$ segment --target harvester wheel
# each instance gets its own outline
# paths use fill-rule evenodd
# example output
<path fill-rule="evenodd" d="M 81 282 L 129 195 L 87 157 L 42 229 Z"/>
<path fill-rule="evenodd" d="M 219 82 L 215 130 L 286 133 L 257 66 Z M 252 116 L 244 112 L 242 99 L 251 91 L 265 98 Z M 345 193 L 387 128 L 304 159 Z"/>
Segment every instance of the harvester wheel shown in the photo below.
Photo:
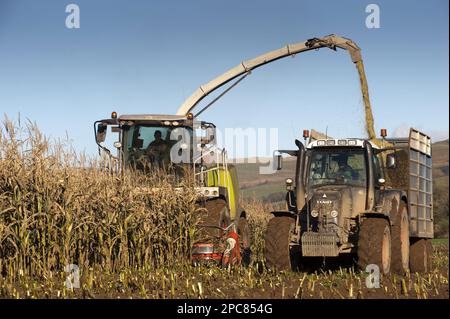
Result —
<path fill-rule="evenodd" d="M 410 251 L 409 230 L 409 220 L 407 212 L 406 205 L 402 202 L 400 205 L 399 211 L 395 217 L 395 221 L 393 226 L 391 230 L 392 234 L 392 270 L 397 273 L 402 275 L 409 270 Z"/>
<path fill-rule="evenodd" d="M 230 225 L 230 215 L 228 207 L 226 201 L 222 199 L 214 199 L 205 202 L 205 207 L 206 211 L 201 215 L 201 221 L 199 224 L 201 237 L 220 237 L 224 235 L 224 231 L 216 227 L 225 228 Z M 215 226 L 213 227 L 206 227 L 208 226 Z"/>
<path fill-rule="evenodd" d="M 239 242 L 241 247 L 242 261 L 243 265 L 247 266 L 249 265 L 251 260 L 250 239 L 250 232 L 247 220 L 245 217 L 240 217 L 238 227 Z"/>
<path fill-rule="evenodd" d="M 300 256 L 294 256 L 290 246 L 290 240 L 291 234 L 295 226 L 295 220 L 290 217 L 274 217 L 269 221 L 265 237 L 265 258 L 268 267 L 279 270 L 297 270 L 298 265 L 296 261 Z"/>
<path fill-rule="evenodd" d="M 432 270 L 432 247 L 431 240 L 422 238 L 423 239 L 417 239 L 412 242 L 410 248 L 410 264 L 411 272 L 426 273 Z"/>
<path fill-rule="evenodd" d="M 360 226 L 357 252 L 358 256 L 358 265 L 361 270 L 365 271 L 367 266 L 373 264 L 377 265 L 383 274 L 389 274 L 391 263 L 391 235 L 390 226 L 387 220 L 380 218 L 368 218 L 363 221 Z"/>

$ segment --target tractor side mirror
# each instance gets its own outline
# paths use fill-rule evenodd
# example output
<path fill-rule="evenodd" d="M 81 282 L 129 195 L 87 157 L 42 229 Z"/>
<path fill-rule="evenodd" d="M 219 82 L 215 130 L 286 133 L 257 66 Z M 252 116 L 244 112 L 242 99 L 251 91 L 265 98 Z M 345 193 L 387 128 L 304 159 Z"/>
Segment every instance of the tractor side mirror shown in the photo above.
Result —
<path fill-rule="evenodd" d="M 276 170 L 278 170 L 278 171 L 282 169 L 283 165 L 283 158 L 281 154 L 280 155 L 276 155 L 275 158 Z"/>
<path fill-rule="evenodd" d="M 102 143 L 106 140 L 107 130 L 107 124 L 99 123 L 97 127 L 96 134 L 96 141 L 98 144 Z"/>
<path fill-rule="evenodd" d="M 396 153 L 390 153 L 392 154 L 388 154 L 386 158 L 386 166 L 388 169 L 392 169 L 395 168 L 396 163 L 395 154 Z"/>

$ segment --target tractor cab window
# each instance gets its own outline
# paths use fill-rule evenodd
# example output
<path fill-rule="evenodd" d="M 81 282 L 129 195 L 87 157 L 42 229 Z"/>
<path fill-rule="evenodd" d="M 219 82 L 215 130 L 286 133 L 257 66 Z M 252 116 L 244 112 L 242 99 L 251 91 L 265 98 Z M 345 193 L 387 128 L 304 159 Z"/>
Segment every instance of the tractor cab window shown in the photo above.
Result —
<path fill-rule="evenodd" d="M 153 169 L 168 169 L 171 164 L 183 164 L 182 150 L 179 142 L 184 138 L 188 139 L 186 128 L 182 127 L 151 126 L 147 125 L 136 125 L 123 128 L 124 133 L 123 137 L 124 145 L 124 159 L 126 164 L 134 168 L 147 171 Z M 180 149 L 174 151 L 172 147 L 177 147 Z M 189 162 L 185 160 L 184 162 Z"/>
<path fill-rule="evenodd" d="M 335 150 L 318 149 L 311 152 L 309 163 L 309 176 L 308 181 L 310 187 L 335 184 L 333 185 L 339 185 L 366 186 L 366 164 L 364 151 L 357 149 Z"/>

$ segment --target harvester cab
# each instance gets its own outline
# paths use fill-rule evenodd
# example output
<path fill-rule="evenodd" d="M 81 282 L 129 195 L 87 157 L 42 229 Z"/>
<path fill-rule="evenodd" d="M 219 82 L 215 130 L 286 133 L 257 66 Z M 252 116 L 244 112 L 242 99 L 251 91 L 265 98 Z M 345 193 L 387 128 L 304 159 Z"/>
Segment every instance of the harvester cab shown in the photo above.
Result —
<path fill-rule="evenodd" d="M 266 257 L 269 265 L 279 268 L 296 268 L 310 257 L 336 257 L 352 254 L 363 271 L 369 265 L 376 265 L 382 273 L 389 273 L 391 269 L 400 273 L 408 271 L 427 271 L 430 267 L 430 239 L 433 235 L 432 187 L 431 164 L 431 142 L 430 137 L 412 128 L 408 138 L 386 139 L 386 130 L 382 130 L 382 140 L 375 141 L 355 138 L 343 139 L 309 139 L 305 146 L 300 141 L 296 141 L 298 149 L 294 151 L 278 151 L 298 157 L 295 178 L 286 180 L 288 194 L 287 211 L 273 212 L 274 218 L 270 221 L 266 237 Z M 282 259 L 279 251 L 286 251 Z M 285 243 L 287 247 L 279 247 L 280 243 Z M 281 161 L 282 157 L 277 156 L 276 161 Z"/>

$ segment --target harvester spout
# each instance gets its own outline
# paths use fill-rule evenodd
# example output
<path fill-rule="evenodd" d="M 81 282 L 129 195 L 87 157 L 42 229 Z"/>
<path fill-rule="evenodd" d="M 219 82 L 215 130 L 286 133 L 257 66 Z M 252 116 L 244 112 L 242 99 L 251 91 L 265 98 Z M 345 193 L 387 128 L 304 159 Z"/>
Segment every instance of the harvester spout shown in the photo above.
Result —
<path fill-rule="evenodd" d="M 241 62 L 240 64 L 198 88 L 191 96 L 186 99 L 177 112 L 177 115 L 185 115 L 193 111 L 200 101 L 212 92 L 233 80 L 241 76 L 245 76 L 255 69 L 266 64 L 273 62 L 279 59 L 295 55 L 300 53 L 325 47 L 334 50 L 338 48 L 346 50 L 349 52 L 352 62 L 356 64 L 360 80 L 362 95 L 364 104 L 366 124 L 366 129 L 370 139 L 376 139 L 374 124 L 367 83 L 360 49 L 352 40 L 335 35 L 331 35 L 321 38 L 313 38 L 306 41 L 288 45 L 282 48 L 261 55 L 253 59 Z M 201 112 L 205 111 L 202 108 Z"/>

